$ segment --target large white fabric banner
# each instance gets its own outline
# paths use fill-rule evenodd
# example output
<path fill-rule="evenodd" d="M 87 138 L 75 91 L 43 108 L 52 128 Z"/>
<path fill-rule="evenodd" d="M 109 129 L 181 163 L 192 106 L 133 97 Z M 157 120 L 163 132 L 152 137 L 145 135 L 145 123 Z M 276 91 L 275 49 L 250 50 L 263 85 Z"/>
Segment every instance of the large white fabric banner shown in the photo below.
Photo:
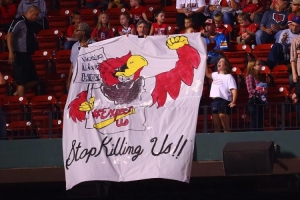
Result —
<path fill-rule="evenodd" d="M 81 48 L 74 72 L 66 106 L 64 112 L 63 148 L 66 182 L 66 188 L 70 189 L 75 185 L 81 182 L 93 180 L 126 181 L 155 178 L 162 178 L 188 182 L 190 177 L 199 102 L 201 97 L 206 64 L 206 42 L 199 34 L 194 33 L 189 35 L 158 36 L 149 36 L 145 38 L 138 38 L 132 35 L 114 38 L 105 41 L 92 44 L 87 48 Z"/>

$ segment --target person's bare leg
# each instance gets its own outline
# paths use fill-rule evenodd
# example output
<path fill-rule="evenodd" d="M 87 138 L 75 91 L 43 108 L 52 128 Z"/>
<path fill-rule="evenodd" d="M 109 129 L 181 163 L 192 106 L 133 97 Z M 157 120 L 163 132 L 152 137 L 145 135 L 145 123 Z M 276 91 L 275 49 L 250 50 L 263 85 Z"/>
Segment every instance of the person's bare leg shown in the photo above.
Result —
<path fill-rule="evenodd" d="M 220 113 L 219 116 L 221 122 L 224 132 L 228 132 L 230 131 L 229 116 L 229 115 L 222 113 Z"/>
<path fill-rule="evenodd" d="M 214 131 L 215 133 L 220 132 L 220 122 L 219 115 L 217 114 L 213 114 L 212 116 L 214 128 Z"/>
<path fill-rule="evenodd" d="M 16 96 L 18 96 L 23 97 L 25 93 L 25 89 L 24 85 L 18 85 L 17 87 Z"/>

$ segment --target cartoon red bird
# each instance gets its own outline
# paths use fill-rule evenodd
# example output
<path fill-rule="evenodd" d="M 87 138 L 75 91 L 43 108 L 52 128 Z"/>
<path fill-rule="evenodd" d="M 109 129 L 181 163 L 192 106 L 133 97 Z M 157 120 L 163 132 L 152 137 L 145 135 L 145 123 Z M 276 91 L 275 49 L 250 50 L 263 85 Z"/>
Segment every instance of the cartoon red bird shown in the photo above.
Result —
<path fill-rule="evenodd" d="M 140 74 L 144 67 L 148 65 L 148 61 L 143 56 L 137 55 L 132 55 L 130 51 L 128 54 L 118 58 L 110 58 L 101 63 L 99 67 L 100 76 L 102 80 L 101 89 L 102 92 L 106 97 L 117 105 L 124 104 L 129 104 L 140 96 L 143 91 L 144 79 Z M 180 87 L 182 82 L 188 86 L 192 85 L 194 76 L 194 69 L 197 69 L 200 63 L 200 56 L 197 50 L 190 45 L 186 36 L 176 36 L 168 39 L 166 42 L 167 47 L 171 50 L 176 50 L 178 56 L 178 60 L 175 65 L 175 67 L 168 71 L 159 74 L 155 76 L 156 81 L 154 89 L 151 94 L 152 98 L 152 106 L 157 103 L 157 108 L 164 106 L 167 98 L 167 93 L 175 101 L 179 95 Z M 95 98 L 91 98 L 87 101 L 87 91 L 82 91 L 68 106 L 70 116 L 75 123 L 77 119 L 80 123 L 85 117 L 85 112 L 93 110 Z"/>

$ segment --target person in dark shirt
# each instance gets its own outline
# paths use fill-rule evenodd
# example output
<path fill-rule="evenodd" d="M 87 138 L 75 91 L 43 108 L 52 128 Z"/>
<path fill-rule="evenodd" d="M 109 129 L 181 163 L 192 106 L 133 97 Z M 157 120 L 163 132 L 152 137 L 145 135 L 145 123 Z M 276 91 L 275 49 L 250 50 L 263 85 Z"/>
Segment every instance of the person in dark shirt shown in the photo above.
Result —
<path fill-rule="evenodd" d="M 38 82 L 38 78 L 36 70 L 35 65 L 31 57 L 35 50 L 36 46 L 36 41 L 33 27 L 31 22 L 35 21 L 39 18 L 40 11 L 38 7 L 33 5 L 29 7 L 28 11 L 23 15 L 13 21 L 8 31 L 7 38 L 7 44 L 9 52 L 9 58 L 8 62 L 13 65 L 13 71 L 14 79 L 17 84 L 17 91 L 13 94 L 19 96 L 24 96 L 26 91 L 36 86 Z"/>

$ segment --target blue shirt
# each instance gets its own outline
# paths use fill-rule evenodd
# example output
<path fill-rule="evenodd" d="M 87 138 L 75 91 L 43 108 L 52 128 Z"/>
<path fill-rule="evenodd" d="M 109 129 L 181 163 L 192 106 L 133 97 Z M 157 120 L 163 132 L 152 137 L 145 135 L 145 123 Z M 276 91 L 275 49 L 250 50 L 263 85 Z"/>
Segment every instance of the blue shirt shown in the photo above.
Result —
<path fill-rule="evenodd" d="M 221 33 L 217 33 L 217 35 L 212 39 L 215 41 L 216 45 L 214 49 L 217 50 L 226 50 L 228 49 L 228 45 L 226 36 L 225 35 Z M 219 54 L 212 52 L 208 52 L 208 57 L 215 57 L 219 55 Z M 206 43 L 209 44 L 210 42 L 211 41 L 207 38 L 204 39 L 206 39 Z"/>

